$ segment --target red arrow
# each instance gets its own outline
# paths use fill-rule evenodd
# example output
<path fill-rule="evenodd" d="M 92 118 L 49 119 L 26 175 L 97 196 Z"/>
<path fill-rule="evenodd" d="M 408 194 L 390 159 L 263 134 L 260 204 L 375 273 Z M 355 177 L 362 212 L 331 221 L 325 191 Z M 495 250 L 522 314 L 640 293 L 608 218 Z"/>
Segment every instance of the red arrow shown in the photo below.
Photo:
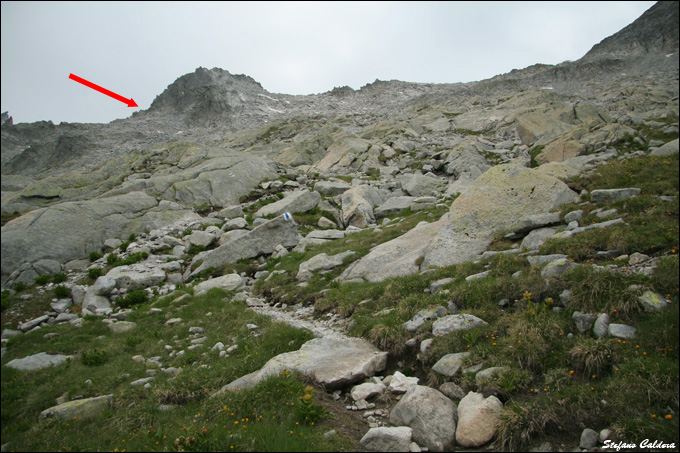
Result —
<path fill-rule="evenodd" d="M 126 104 L 130 107 L 138 107 L 135 101 L 131 98 L 127 99 L 122 96 L 115 93 L 95 84 L 77 76 L 73 74 L 69 74 L 69 78 L 84 85 L 102 93 Z"/>

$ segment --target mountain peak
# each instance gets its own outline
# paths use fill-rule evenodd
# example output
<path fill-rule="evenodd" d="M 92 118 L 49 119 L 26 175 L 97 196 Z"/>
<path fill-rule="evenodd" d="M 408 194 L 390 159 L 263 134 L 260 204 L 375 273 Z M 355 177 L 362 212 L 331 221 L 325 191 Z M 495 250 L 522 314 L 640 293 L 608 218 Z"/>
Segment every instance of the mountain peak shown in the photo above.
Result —
<path fill-rule="evenodd" d="M 220 68 L 210 69 L 199 67 L 192 73 L 183 75 L 170 85 L 153 102 L 149 110 L 170 110 L 183 116 L 189 124 L 196 124 L 207 125 L 228 120 L 230 116 L 243 110 L 248 96 L 266 92 L 258 82 L 246 75 L 235 75 Z"/>
<path fill-rule="evenodd" d="M 620 31 L 596 44 L 582 59 L 589 60 L 604 58 L 614 58 L 643 56 L 649 54 L 668 54 L 676 52 L 678 48 L 679 3 L 675 1 L 659 1 L 635 21 Z"/>

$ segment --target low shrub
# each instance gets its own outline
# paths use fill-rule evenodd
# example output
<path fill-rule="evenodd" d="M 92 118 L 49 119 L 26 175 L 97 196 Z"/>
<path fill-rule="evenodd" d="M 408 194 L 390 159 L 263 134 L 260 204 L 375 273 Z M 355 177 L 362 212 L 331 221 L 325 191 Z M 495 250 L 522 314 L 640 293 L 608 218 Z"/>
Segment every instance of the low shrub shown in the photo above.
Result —
<path fill-rule="evenodd" d="M 54 287 L 54 293 L 55 297 L 59 299 L 66 298 L 70 297 L 70 290 L 67 288 L 61 285 Z"/>
<path fill-rule="evenodd" d="M 52 279 L 53 283 L 57 283 L 56 284 L 65 282 L 67 280 L 67 276 L 63 273 L 58 273 L 54 275 Z"/>
<path fill-rule="evenodd" d="M 125 308 L 143 303 L 148 302 L 149 298 L 148 293 L 144 290 L 134 290 L 129 293 L 123 298 L 118 301 L 118 306 Z"/>
<path fill-rule="evenodd" d="M 102 257 L 101 253 L 94 251 L 89 254 L 89 258 L 90 262 L 93 262 L 101 258 Z"/>
<path fill-rule="evenodd" d="M 112 265 L 116 264 L 119 260 L 120 259 L 116 252 L 112 252 L 107 255 L 106 261 L 108 265 Z"/>
<path fill-rule="evenodd" d="M 100 268 L 92 268 L 88 269 L 88 277 L 93 280 L 95 280 L 103 274 L 103 270 Z"/>
<path fill-rule="evenodd" d="M 51 279 L 50 275 L 41 275 L 35 279 L 35 284 L 41 286 L 47 284 Z"/>
<path fill-rule="evenodd" d="M 84 365 L 89 367 L 102 365 L 107 362 L 109 358 L 107 352 L 96 349 L 88 351 L 83 351 L 81 354 L 81 361 Z"/>
<path fill-rule="evenodd" d="M 20 292 L 24 291 L 27 287 L 27 285 L 25 283 L 21 282 L 17 282 L 13 285 L 13 288 L 16 292 Z"/>

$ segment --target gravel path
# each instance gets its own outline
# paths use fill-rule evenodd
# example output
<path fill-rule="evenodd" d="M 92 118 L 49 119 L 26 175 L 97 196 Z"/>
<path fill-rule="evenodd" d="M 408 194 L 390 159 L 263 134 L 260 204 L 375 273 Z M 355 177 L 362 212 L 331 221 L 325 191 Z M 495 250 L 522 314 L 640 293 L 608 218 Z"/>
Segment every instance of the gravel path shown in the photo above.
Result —
<path fill-rule="evenodd" d="M 313 319 L 313 306 L 305 306 L 299 304 L 283 308 L 278 308 L 268 305 L 257 307 L 251 307 L 251 309 L 260 314 L 266 315 L 277 321 L 284 322 L 294 327 L 310 331 L 317 337 L 325 338 L 344 339 L 350 338 L 344 332 L 348 321 L 335 314 L 326 314 L 323 319 Z"/>

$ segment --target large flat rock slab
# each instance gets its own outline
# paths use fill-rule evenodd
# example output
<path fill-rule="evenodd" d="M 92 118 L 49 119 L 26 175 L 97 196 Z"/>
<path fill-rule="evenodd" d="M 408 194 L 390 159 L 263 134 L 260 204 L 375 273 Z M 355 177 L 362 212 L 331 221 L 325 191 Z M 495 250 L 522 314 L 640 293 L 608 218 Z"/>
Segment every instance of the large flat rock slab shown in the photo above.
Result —
<path fill-rule="evenodd" d="M 69 357 L 65 355 L 53 355 L 44 352 L 25 357 L 21 359 L 15 359 L 7 363 L 5 366 L 19 370 L 28 371 L 36 370 L 46 368 L 52 366 L 57 366 L 67 361 Z"/>
<path fill-rule="evenodd" d="M 73 419 L 76 417 L 80 418 L 92 416 L 112 406 L 114 394 L 110 394 L 97 397 L 83 399 L 71 401 L 49 408 L 41 412 L 40 418 L 56 417 L 68 420 Z"/>
<path fill-rule="evenodd" d="M 559 206 L 577 200 L 577 194 L 557 178 L 520 166 L 509 164 L 496 166 L 488 170 L 471 183 L 465 192 L 452 203 L 450 211 L 436 222 L 419 225 L 398 238 L 375 247 L 368 255 L 357 261 L 341 275 L 340 279 L 362 278 L 369 281 L 379 281 L 387 278 L 412 274 L 432 267 L 449 266 L 469 260 L 484 252 L 497 233 L 505 231 L 516 231 L 527 227 L 527 219 L 548 213 Z"/>
<path fill-rule="evenodd" d="M 382 352 L 371 344 L 361 339 L 349 338 L 344 339 L 322 338 L 316 338 L 307 342 L 297 351 L 281 354 L 271 359 L 258 371 L 242 377 L 223 387 L 214 396 L 224 392 L 251 388 L 269 376 L 278 374 L 284 370 L 293 370 L 310 375 L 330 389 L 338 388 L 361 380 L 374 375 L 385 368 L 387 359 L 387 352 Z"/>
<path fill-rule="evenodd" d="M 147 229 L 154 229 L 184 219 L 200 218 L 197 214 L 181 208 L 178 204 L 159 200 L 142 192 L 131 192 L 126 194 L 83 201 L 59 203 L 45 208 L 39 208 L 9 222 L 3 226 L 1 244 L 2 282 L 24 263 L 32 263 L 47 259 L 62 263 L 85 257 L 91 252 L 100 249 L 108 238 L 126 236 L 133 232 L 139 233 Z"/>

